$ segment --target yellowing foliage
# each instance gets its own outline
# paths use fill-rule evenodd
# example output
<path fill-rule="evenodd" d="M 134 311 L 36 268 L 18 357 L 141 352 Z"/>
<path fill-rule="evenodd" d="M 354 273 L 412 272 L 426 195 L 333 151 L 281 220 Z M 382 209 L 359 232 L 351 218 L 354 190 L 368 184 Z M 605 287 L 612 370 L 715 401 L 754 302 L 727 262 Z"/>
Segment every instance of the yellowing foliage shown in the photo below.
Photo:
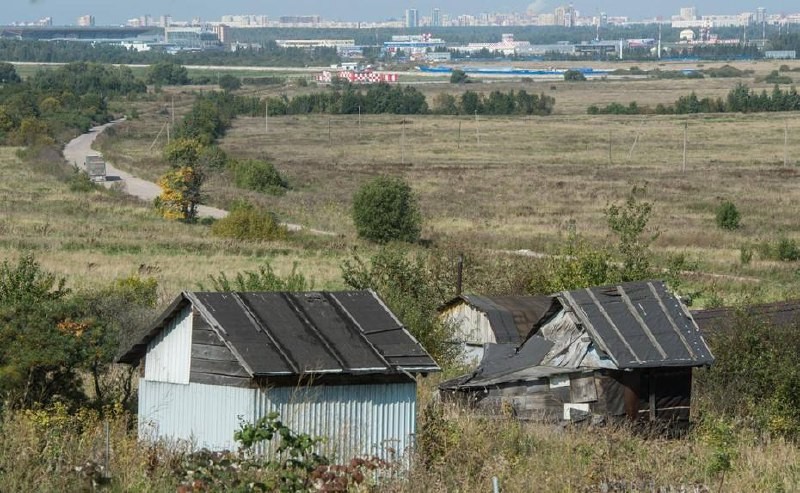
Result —
<path fill-rule="evenodd" d="M 162 188 L 162 193 L 156 200 L 156 207 L 165 219 L 191 220 L 196 217 L 196 210 L 201 200 L 200 191 L 204 176 L 192 166 L 182 166 L 165 174 L 159 179 L 158 184 Z"/>

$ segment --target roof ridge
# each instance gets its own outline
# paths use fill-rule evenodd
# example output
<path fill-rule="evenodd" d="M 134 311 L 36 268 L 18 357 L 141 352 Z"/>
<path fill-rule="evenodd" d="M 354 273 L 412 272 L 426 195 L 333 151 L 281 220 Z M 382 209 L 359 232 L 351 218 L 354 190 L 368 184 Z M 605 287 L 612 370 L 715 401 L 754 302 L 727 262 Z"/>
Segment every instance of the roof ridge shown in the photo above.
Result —
<path fill-rule="evenodd" d="M 296 294 L 286 292 L 277 294 L 285 299 L 292 310 L 299 315 L 300 321 L 313 332 L 327 350 L 340 366 L 342 370 L 346 370 L 348 367 L 341 354 L 338 353 L 330 342 L 322 333 L 310 319 L 307 313 L 295 298 Z M 318 294 L 325 298 L 325 292 L 309 292 L 314 294 Z"/>
<path fill-rule="evenodd" d="M 332 305 L 337 312 L 345 318 L 356 327 L 357 331 L 361 337 L 386 366 L 389 370 L 398 368 L 396 366 L 391 364 L 378 349 L 368 338 L 367 335 L 361 326 L 355 318 L 332 293 L 325 293 L 323 296 L 330 299 L 329 301 L 333 301 Z"/>
<path fill-rule="evenodd" d="M 271 342 L 283 359 L 294 372 L 299 373 L 299 368 L 296 362 L 291 359 L 285 349 L 281 346 L 268 328 L 265 328 L 266 324 L 253 311 L 242 295 L 244 293 L 235 292 L 231 292 L 232 297 L 243 310 L 248 318 L 258 331 L 263 332 Z"/>

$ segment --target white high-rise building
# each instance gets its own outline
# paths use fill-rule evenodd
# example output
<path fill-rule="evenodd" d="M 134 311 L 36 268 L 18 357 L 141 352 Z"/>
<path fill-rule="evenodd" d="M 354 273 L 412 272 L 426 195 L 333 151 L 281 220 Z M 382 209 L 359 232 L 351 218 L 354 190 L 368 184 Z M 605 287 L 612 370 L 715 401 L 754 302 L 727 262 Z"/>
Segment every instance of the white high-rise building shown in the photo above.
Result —
<path fill-rule="evenodd" d="M 405 12 L 405 28 L 415 28 L 419 27 L 419 17 L 417 9 L 407 9 Z"/>

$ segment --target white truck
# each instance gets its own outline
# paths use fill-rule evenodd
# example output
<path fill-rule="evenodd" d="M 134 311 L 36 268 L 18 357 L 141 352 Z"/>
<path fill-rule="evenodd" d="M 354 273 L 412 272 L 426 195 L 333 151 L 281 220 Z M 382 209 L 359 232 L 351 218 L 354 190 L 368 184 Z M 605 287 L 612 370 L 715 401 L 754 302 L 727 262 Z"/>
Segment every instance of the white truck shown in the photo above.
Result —
<path fill-rule="evenodd" d="M 96 155 L 88 155 L 85 159 L 85 166 L 86 172 L 91 180 L 97 182 L 102 182 L 106 180 L 106 164 L 102 156 Z"/>

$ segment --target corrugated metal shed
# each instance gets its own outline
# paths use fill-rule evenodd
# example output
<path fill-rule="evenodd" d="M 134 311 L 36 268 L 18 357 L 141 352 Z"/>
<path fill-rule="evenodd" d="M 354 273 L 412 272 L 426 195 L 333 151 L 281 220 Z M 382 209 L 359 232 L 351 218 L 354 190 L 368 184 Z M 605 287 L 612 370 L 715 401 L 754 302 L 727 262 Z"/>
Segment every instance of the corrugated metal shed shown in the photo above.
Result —
<path fill-rule="evenodd" d="M 146 335 L 120 358 L 120 362 L 137 363 L 144 357 L 145 374 L 139 385 L 139 431 L 141 439 L 163 439 L 188 442 L 194 446 L 212 449 L 236 449 L 233 436 L 242 421 L 254 422 L 272 410 L 280 413 L 280 419 L 294 430 L 327 438 L 322 451 L 345 459 L 364 454 L 377 455 L 387 460 L 403 454 L 412 445 L 416 415 L 416 374 L 440 370 L 437 365 L 373 291 L 331 293 L 182 293 L 155 322 Z"/>
<path fill-rule="evenodd" d="M 679 366 L 683 367 L 707 365 L 713 363 L 713 356 L 692 317 L 679 300 L 668 292 L 662 281 L 644 281 L 565 292 L 558 295 L 564 306 L 572 309 L 583 327 L 589 332 L 595 344 L 613 360 L 619 369 L 634 368 Z"/>
<path fill-rule="evenodd" d="M 139 388 L 139 437 L 144 440 L 186 441 L 195 449 L 204 448 L 212 450 L 236 450 L 238 446 L 233 437 L 242 420 L 253 422 L 272 411 L 279 412 L 281 421 L 296 432 L 326 437 L 320 451 L 343 459 L 359 455 L 375 455 L 385 459 L 404 454 L 412 446 L 415 433 L 416 383 L 323 386 L 252 389 L 194 383 L 182 385 L 150 381 L 142 379 Z"/>

